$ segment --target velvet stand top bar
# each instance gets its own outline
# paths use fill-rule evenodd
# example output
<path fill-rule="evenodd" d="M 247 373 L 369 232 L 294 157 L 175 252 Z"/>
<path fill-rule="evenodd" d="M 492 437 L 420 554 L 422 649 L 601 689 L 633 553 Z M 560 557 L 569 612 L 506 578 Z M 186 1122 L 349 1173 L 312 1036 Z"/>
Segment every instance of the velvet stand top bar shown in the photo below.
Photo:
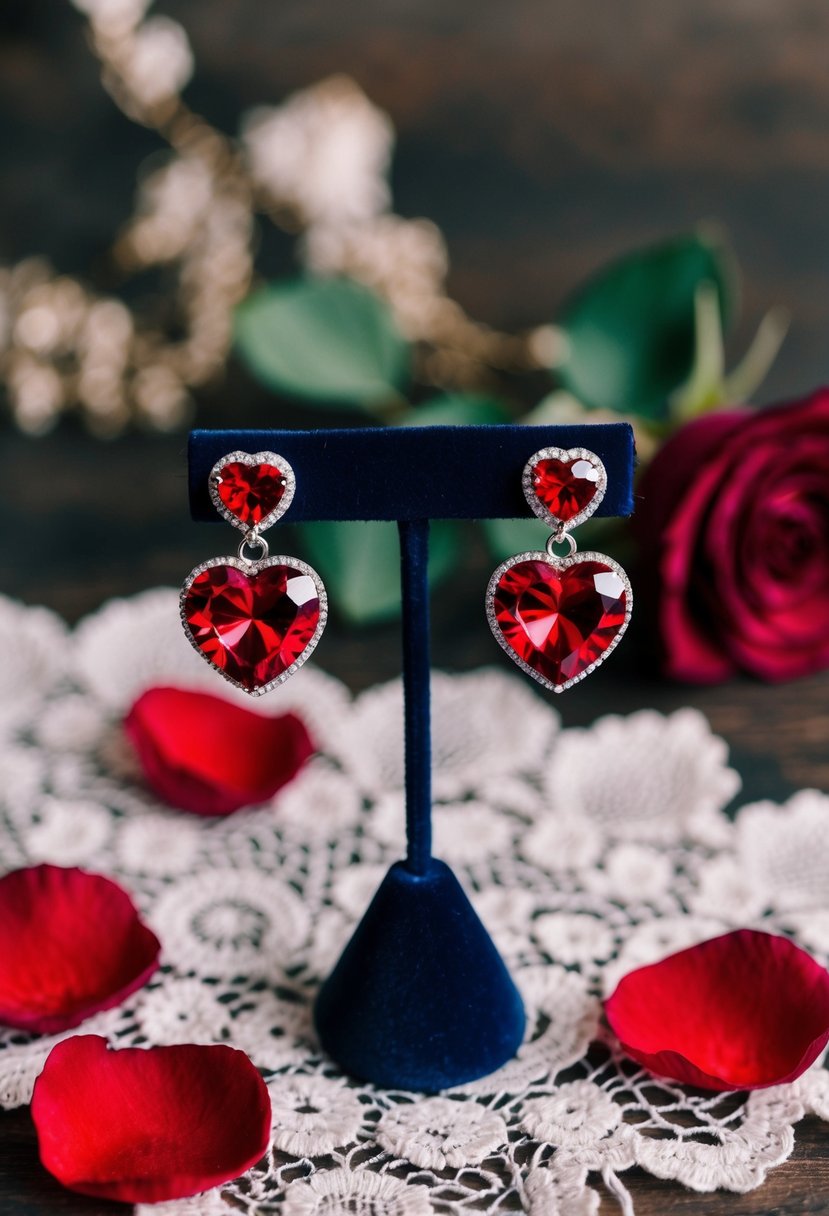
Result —
<path fill-rule="evenodd" d="M 297 477 L 296 494 L 284 521 L 344 520 L 492 519 L 529 517 L 531 513 L 523 495 L 521 481 L 523 466 L 535 452 L 545 447 L 588 448 L 602 459 L 608 474 L 607 494 L 595 513 L 600 516 L 628 516 L 633 509 L 634 440 L 629 423 L 528 426 L 514 425 L 407 427 L 299 430 L 193 430 L 189 440 L 189 492 L 192 518 L 199 522 L 222 522 L 209 497 L 208 480 L 213 464 L 232 451 L 272 451 L 288 459 Z"/>

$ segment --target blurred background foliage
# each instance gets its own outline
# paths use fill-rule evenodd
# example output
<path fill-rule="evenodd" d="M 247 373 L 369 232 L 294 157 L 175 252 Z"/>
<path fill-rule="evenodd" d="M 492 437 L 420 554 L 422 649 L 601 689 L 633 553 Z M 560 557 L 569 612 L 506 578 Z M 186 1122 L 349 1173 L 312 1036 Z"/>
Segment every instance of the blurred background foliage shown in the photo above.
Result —
<path fill-rule="evenodd" d="M 671 431 L 704 409 L 805 389 L 825 374 L 824 332 L 829 316 L 823 167 L 829 158 L 829 87 L 817 48 L 829 15 L 817 0 L 795 0 L 784 15 L 769 6 L 665 5 L 635 0 L 624 24 L 604 0 L 556 7 L 520 0 L 507 16 L 494 4 L 447 12 L 429 1 L 389 11 L 369 3 L 346 13 L 332 2 L 258 7 L 250 0 L 170 0 L 153 7 L 136 0 L 10 0 L 0 17 L 0 95 L 9 135 L 0 184 L 0 245 L 4 391 L 12 416 L 30 434 L 46 434 L 68 413 L 101 437 L 187 425 L 402 425 L 629 418 L 644 462 Z M 397 610 L 397 556 L 393 528 L 322 524 L 304 528 L 304 553 L 319 566 L 344 617 L 359 623 Z M 544 527 L 530 520 L 486 524 L 487 545 L 497 558 L 544 541 Z M 442 522 L 433 536 L 433 578 L 451 570 L 463 539 L 458 527 Z M 787 325 L 781 303 L 798 321 L 764 390 L 758 393 Z"/>

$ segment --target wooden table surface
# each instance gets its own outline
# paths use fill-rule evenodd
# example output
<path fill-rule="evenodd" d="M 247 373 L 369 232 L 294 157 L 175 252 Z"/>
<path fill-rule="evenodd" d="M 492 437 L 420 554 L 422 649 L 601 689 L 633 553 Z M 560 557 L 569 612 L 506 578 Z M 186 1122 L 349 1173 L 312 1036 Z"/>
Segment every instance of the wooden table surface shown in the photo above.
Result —
<path fill-rule="evenodd" d="M 451 248 L 453 292 L 474 315 L 509 328 L 545 321 L 578 280 L 614 253 L 705 219 L 722 220 L 731 233 L 745 271 L 745 320 L 735 354 L 767 308 L 780 302 L 792 311 L 793 330 L 761 399 L 800 394 L 829 376 L 829 72 L 829 6 L 822 0 L 750 5 L 743 0 L 565 0 L 553 6 L 542 0 L 404 1 L 399 4 L 237 0 L 159 0 L 158 8 L 184 22 L 199 66 L 187 100 L 230 132 L 247 106 L 271 102 L 334 71 L 349 71 L 392 116 L 399 133 L 393 185 L 401 214 L 431 216 L 442 226 Z M 0 590 L 77 619 L 110 596 L 178 582 L 196 562 L 216 551 L 211 530 L 190 525 L 185 508 L 184 439 L 134 436 L 109 446 L 94 443 L 71 427 L 37 443 L 0 433 Z M 79 17 L 66 0 L 6 0 L 0 11 L 0 262 L 45 251 L 58 267 L 112 289 L 104 253 L 131 206 L 136 166 L 159 147 L 155 135 L 126 122 L 101 90 Z M 567 724 L 587 723 L 603 712 L 696 705 L 730 744 L 747 799 L 773 797 L 807 785 L 829 789 L 829 678 L 821 676 L 776 688 L 740 681 L 715 690 L 667 686 L 646 674 L 642 644 L 631 638 L 602 670 L 555 702 Z M 816 1120 L 799 1125 L 794 1156 L 752 1194 L 701 1196 L 635 1172 L 626 1176 L 640 1216 L 829 1213 L 829 1132 Z M 65 1193 L 40 1169 L 27 1111 L 1 1115 L 0 1216 L 64 1213 L 98 1216 L 124 1208 Z M 484 586 L 488 560 L 472 540 L 465 568 L 435 599 L 433 652 L 436 665 L 458 669 L 504 661 L 483 628 L 467 628 L 478 601 L 466 588 Z M 398 637 L 394 625 L 351 634 L 333 622 L 327 637 L 324 665 L 358 690 L 398 671 Z M 203 425 L 285 423 L 262 392 L 234 367 L 199 403 Z M 602 1216 L 619 1210 L 607 1199 Z"/>

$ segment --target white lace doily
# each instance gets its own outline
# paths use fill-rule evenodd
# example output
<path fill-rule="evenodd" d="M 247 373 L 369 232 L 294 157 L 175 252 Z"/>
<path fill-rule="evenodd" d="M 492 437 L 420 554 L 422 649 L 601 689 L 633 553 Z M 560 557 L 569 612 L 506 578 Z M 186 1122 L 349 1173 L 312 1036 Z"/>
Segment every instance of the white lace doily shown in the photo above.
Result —
<path fill-rule="evenodd" d="M 52 614 L 0 600 L 0 630 L 15 639 L 0 668 L 0 864 L 4 870 L 40 861 L 82 866 L 115 876 L 130 890 L 163 943 L 163 970 L 125 1005 L 83 1024 L 116 1044 L 229 1041 L 247 1052 L 267 1078 L 273 1102 L 273 1147 L 262 1164 L 228 1187 L 197 1199 L 136 1209 L 144 1216 L 231 1216 L 232 1212 L 403 1216 L 468 1210 L 526 1211 L 536 1216 L 592 1216 L 603 1183 L 633 1212 L 619 1175 L 634 1165 L 701 1191 L 754 1189 L 793 1149 L 793 1125 L 808 1112 L 829 1119 L 829 1075 L 819 1063 L 794 1084 L 745 1095 L 699 1095 L 653 1080 L 620 1055 L 600 1023 L 600 1000 L 628 969 L 735 926 L 757 926 L 792 935 L 825 965 L 829 951 L 829 797 L 804 790 L 783 806 L 763 803 L 741 809 L 733 824 L 721 811 L 740 788 L 723 743 L 695 710 L 603 718 L 588 730 L 560 730 L 558 714 L 516 676 L 494 670 L 434 678 L 436 852 L 452 864 L 513 972 L 529 1010 L 527 1039 L 517 1058 L 489 1077 L 430 1098 L 384 1091 L 346 1079 L 320 1053 L 311 1024 L 312 999 L 388 867 L 403 851 L 402 693 L 397 681 L 352 699 L 343 685 L 308 666 L 271 698 L 243 703 L 260 713 L 293 708 L 305 718 L 321 752 L 271 804 L 215 821 L 169 811 L 143 789 L 120 728 L 121 716 L 142 689 L 157 682 L 203 687 L 239 700 L 193 652 L 179 629 L 177 593 L 164 590 L 109 604 L 70 635 Z M 38 1037 L 0 1031 L 0 1102 L 7 1108 L 25 1103 L 55 1037 Z"/>

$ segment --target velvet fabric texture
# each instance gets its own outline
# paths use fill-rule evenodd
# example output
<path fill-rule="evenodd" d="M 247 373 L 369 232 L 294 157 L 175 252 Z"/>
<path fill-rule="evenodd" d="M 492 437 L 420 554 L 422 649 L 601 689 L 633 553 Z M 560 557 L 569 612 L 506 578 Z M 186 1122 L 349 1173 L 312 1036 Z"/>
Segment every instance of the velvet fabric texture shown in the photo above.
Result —
<path fill-rule="evenodd" d="M 232 451 L 272 451 L 288 459 L 297 477 L 296 494 L 284 521 L 288 523 L 316 520 L 380 520 L 529 518 L 531 513 L 522 492 L 521 477 L 526 460 L 542 447 L 585 447 L 599 455 L 606 467 L 608 480 L 606 496 L 595 513 L 599 516 L 624 516 L 633 513 L 633 432 L 626 422 L 593 425 L 363 428 L 336 430 L 194 430 L 189 440 L 189 485 L 192 517 L 198 522 L 222 522 L 208 493 L 208 476 L 215 462 Z"/>
<path fill-rule="evenodd" d="M 406 804 L 407 868 L 414 874 L 425 875 L 431 860 L 431 761 L 428 549 L 429 520 L 399 522 L 402 600 L 403 605 L 402 640 L 404 694 L 404 733 L 406 764 Z"/>
<path fill-rule="evenodd" d="M 524 1006 L 501 958 L 451 870 L 443 862 L 432 860 L 425 874 L 414 875 L 400 862 L 391 867 L 334 969 L 320 991 L 315 1008 L 316 1027 L 323 1047 L 347 1072 L 383 1087 L 432 1092 L 489 1074 L 512 1057 L 522 1042 L 525 1024 Z"/>

